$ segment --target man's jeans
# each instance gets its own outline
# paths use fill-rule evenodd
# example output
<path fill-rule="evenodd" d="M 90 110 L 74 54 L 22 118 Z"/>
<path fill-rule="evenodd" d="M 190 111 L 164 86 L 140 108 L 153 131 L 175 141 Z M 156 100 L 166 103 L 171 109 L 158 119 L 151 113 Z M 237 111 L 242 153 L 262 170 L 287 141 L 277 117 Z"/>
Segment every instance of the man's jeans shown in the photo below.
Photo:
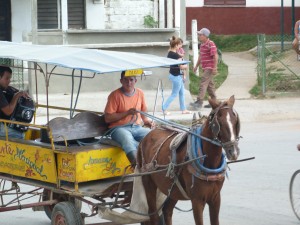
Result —
<path fill-rule="evenodd" d="M 117 127 L 112 130 L 111 135 L 112 139 L 119 143 L 127 155 L 129 153 L 137 150 L 139 143 L 151 130 L 149 128 L 145 128 L 139 125 L 135 125 L 129 124 L 131 125 L 120 126 L 122 127 Z"/>
<path fill-rule="evenodd" d="M 11 128 L 7 126 L 8 133 L 8 137 L 11 138 L 15 138 L 24 139 L 24 132 L 19 131 Z M 6 135 L 5 128 L 3 123 L 0 123 L 0 136 L 5 137 Z"/>

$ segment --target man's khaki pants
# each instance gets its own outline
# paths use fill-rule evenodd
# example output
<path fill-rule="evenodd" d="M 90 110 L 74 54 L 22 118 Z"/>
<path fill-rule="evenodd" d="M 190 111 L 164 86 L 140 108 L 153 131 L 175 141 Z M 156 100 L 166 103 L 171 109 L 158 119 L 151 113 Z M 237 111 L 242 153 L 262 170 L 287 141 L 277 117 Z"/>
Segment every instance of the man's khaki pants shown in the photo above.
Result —
<path fill-rule="evenodd" d="M 209 95 L 212 99 L 216 99 L 215 90 L 215 86 L 213 80 L 213 70 L 211 69 L 204 69 L 204 71 L 201 80 L 200 79 L 199 90 L 198 100 L 202 105 L 206 92 L 207 91 Z"/>

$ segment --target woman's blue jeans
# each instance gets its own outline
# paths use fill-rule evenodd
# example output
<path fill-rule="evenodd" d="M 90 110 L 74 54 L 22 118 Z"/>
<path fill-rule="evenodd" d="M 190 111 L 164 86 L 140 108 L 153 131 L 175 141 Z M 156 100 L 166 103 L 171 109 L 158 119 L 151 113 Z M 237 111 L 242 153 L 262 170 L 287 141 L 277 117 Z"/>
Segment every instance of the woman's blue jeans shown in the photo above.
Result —
<path fill-rule="evenodd" d="M 172 82 L 172 92 L 170 97 L 169 95 L 169 97 L 163 105 L 162 108 L 163 111 L 167 110 L 172 101 L 176 98 L 179 93 L 179 98 L 180 110 L 182 111 L 186 110 L 185 102 L 184 89 L 184 83 L 182 77 L 183 76 L 175 76 L 171 74 L 169 76 L 169 80 L 173 81 Z"/>
<path fill-rule="evenodd" d="M 124 151 L 125 151 L 126 155 L 131 152 L 134 151 L 136 152 L 140 141 L 151 131 L 149 128 L 145 128 L 139 125 L 135 125 L 131 124 L 114 128 L 111 133 L 111 138 L 120 144 Z"/>

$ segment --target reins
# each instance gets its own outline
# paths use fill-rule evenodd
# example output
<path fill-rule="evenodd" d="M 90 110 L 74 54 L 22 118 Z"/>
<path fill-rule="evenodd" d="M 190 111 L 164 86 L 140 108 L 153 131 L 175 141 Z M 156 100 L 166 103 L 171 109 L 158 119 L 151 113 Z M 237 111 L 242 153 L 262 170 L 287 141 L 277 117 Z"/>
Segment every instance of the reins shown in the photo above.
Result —
<path fill-rule="evenodd" d="M 168 190 L 168 194 L 166 198 L 160 207 L 155 211 L 147 214 L 138 212 L 121 206 L 117 206 L 119 196 L 121 192 L 122 186 L 125 180 L 129 178 L 133 178 L 135 177 L 149 175 L 162 172 L 167 171 L 167 172 L 174 171 L 174 168 L 183 166 L 193 162 L 194 161 L 206 157 L 206 155 L 200 157 L 196 158 L 177 164 L 175 164 L 172 162 L 166 165 L 161 165 L 154 167 L 157 168 L 162 168 L 164 169 L 155 170 L 148 172 L 144 172 L 136 174 L 137 173 L 131 174 L 126 174 L 126 168 L 125 170 L 118 187 L 117 194 L 114 202 L 110 208 L 112 209 L 118 207 L 116 208 L 121 208 L 125 210 L 139 215 L 146 216 L 150 216 L 155 214 L 161 210 L 169 198 L 173 189 L 173 188 L 176 183 L 176 179 L 175 178 L 171 186 Z"/>
<path fill-rule="evenodd" d="M 137 110 L 135 110 L 139 113 L 152 119 L 153 120 L 161 122 L 163 124 L 167 124 L 180 130 L 184 131 L 188 133 L 196 136 L 200 138 L 213 144 L 218 146 L 222 146 L 222 144 L 221 143 L 209 138 L 205 137 L 201 135 L 191 131 L 189 127 L 184 126 L 173 122 L 171 121 L 167 121 L 160 118 L 154 116 L 150 114 Z"/>

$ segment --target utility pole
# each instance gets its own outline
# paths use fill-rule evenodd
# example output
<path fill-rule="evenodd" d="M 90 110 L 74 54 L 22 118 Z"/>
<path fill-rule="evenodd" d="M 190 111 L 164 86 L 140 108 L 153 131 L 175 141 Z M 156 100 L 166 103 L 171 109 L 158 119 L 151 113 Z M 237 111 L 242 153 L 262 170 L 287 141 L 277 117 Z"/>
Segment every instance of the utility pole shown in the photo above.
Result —
<path fill-rule="evenodd" d="M 294 39 L 294 32 L 295 18 L 295 0 L 292 0 L 292 36 Z"/>
<path fill-rule="evenodd" d="M 31 28 L 32 40 L 32 44 L 38 44 L 38 40 L 37 25 L 37 0 L 31 0 Z"/>
<path fill-rule="evenodd" d="M 193 59 L 193 68 L 194 68 L 198 60 L 199 55 L 198 50 L 198 43 L 197 26 L 197 20 L 192 20 L 192 31 L 191 29 L 192 35 L 192 43 Z M 198 76 L 199 76 L 199 70 L 197 69 L 198 70 L 194 73 Z"/>
<path fill-rule="evenodd" d="M 284 7 L 283 0 L 281 0 L 281 21 L 280 19 L 281 23 L 281 51 L 285 50 L 284 49 Z"/>

